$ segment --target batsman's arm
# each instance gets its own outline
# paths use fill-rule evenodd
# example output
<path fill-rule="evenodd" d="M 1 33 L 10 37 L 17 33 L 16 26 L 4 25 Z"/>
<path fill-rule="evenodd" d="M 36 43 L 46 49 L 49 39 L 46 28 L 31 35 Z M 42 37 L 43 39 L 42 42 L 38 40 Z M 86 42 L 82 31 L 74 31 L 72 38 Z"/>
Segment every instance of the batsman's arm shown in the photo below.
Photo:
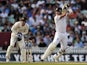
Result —
<path fill-rule="evenodd" d="M 62 7 L 62 12 L 66 11 L 68 14 L 73 13 L 73 11 L 69 4 L 64 4 L 63 9 Z"/>
<path fill-rule="evenodd" d="M 61 13 L 63 14 L 60 15 L 60 19 L 64 17 L 64 15 L 65 17 L 67 12 L 65 11 Z"/>

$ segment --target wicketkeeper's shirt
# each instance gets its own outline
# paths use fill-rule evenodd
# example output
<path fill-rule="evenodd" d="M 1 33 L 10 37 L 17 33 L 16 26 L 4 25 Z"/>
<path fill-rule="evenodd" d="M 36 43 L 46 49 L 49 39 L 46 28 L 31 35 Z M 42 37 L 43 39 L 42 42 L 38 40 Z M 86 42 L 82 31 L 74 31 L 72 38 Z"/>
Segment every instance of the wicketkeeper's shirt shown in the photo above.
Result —
<path fill-rule="evenodd" d="M 12 33 L 17 34 L 19 32 L 20 32 L 24 35 L 28 33 L 29 27 L 30 26 L 26 23 L 23 27 L 22 24 L 22 23 L 23 22 L 19 21 L 17 22 L 13 25 L 11 29 Z"/>

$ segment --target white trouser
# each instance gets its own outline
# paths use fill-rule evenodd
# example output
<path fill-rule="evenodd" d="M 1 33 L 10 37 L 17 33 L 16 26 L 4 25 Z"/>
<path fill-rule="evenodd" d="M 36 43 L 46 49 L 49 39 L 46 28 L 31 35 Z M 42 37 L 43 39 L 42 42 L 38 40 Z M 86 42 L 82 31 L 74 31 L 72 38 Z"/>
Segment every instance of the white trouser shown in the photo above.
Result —
<path fill-rule="evenodd" d="M 58 45 L 60 42 L 61 48 L 59 48 L 63 50 L 67 48 L 67 34 L 65 33 L 60 33 L 56 32 L 52 43 L 53 45 L 55 45 L 53 44 Z"/>
<path fill-rule="evenodd" d="M 61 44 L 61 48 L 59 49 L 64 50 L 67 48 L 67 37 L 66 33 L 60 33 L 56 32 L 53 40 L 51 44 L 50 42 L 50 44 L 43 55 L 42 55 L 41 59 L 45 60 L 43 59 L 47 58 L 47 56 L 51 54 L 58 44 L 59 42 Z"/>
<path fill-rule="evenodd" d="M 24 48 L 25 47 L 24 36 L 22 36 L 22 40 L 21 41 L 17 41 L 17 38 L 15 34 L 14 36 L 13 32 L 11 35 L 10 44 L 8 47 L 6 54 L 6 58 L 9 58 L 10 60 L 10 56 L 12 49 L 13 49 L 15 44 L 20 48 L 21 54 L 21 61 L 26 61 L 26 52 Z"/>

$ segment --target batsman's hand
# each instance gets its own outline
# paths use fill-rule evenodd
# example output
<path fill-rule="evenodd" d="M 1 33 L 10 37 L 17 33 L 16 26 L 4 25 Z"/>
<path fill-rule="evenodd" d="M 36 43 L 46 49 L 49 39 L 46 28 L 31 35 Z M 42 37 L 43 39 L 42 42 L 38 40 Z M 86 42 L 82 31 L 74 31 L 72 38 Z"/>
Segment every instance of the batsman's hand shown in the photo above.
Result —
<path fill-rule="evenodd" d="M 64 4 L 63 8 L 61 9 L 63 10 L 67 10 L 69 8 L 69 4 Z"/>

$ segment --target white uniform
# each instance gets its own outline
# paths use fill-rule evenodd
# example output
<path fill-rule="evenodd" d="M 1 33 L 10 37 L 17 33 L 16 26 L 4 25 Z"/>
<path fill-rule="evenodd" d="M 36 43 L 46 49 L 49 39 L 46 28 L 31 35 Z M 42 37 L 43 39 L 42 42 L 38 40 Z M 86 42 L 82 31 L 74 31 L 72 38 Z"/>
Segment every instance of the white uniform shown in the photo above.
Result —
<path fill-rule="evenodd" d="M 7 50 L 6 57 L 6 61 L 8 62 L 9 61 L 11 52 L 15 44 L 20 48 L 21 54 L 21 61 L 24 61 L 22 62 L 26 61 L 26 57 L 24 56 L 26 56 L 25 52 L 26 54 L 24 47 L 25 47 L 24 36 L 24 35 L 28 33 L 28 31 L 29 27 L 27 23 L 23 26 L 22 27 L 22 23 L 23 22 L 19 21 L 17 22 L 12 26 L 11 31 L 12 31 L 11 35 L 10 44 Z M 21 41 L 17 41 L 17 33 L 19 32 L 23 34 L 22 36 L 22 40 Z"/>
<path fill-rule="evenodd" d="M 60 51 L 65 50 L 67 46 L 67 39 L 66 32 L 66 28 L 67 22 L 66 24 L 67 16 L 67 15 L 62 18 L 61 19 L 59 15 L 56 15 L 54 18 L 55 24 L 56 28 L 55 26 L 56 31 L 53 41 L 48 47 L 44 54 L 41 56 L 41 58 L 43 61 L 46 57 L 47 59 L 48 54 L 49 56 L 58 44 L 59 42 L 61 45 Z M 58 53 L 59 53 L 59 52 L 58 51 Z"/>
<path fill-rule="evenodd" d="M 56 31 L 53 42 L 54 43 L 57 45 L 60 41 L 61 47 L 63 49 L 65 49 L 67 45 L 67 37 L 66 30 L 67 22 L 66 24 L 67 19 L 67 15 L 60 19 L 60 18 L 61 17 L 56 15 L 54 18 L 55 24 L 56 28 L 55 26 Z"/>

